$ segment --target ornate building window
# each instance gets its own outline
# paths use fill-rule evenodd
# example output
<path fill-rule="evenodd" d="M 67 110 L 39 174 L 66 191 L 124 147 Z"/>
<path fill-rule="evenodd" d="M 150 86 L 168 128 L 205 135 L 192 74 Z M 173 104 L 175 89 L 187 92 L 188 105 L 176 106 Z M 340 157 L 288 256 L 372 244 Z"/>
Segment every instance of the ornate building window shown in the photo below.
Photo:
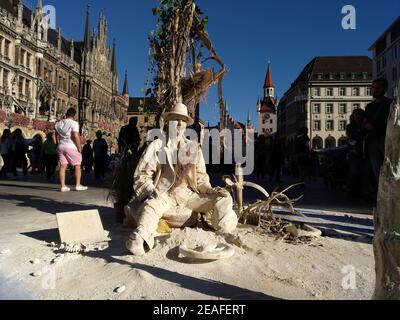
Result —
<path fill-rule="evenodd" d="M 339 131 L 346 131 L 347 123 L 347 121 L 343 120 L 339 122 Z"/>
<path fill-rule="evenodd" d="M 333 96 L 333 88 L 327 88 L 326 91 L 326 96 Z"/>
<path fill-rule="evenodd" d="M 321 121 L 319 120 L 314 120 L 313 123 L 313 130 L 316 131 L 320 131 L 321 129 Z"/>
<path fill-rule="evenodd" d="M 25 94 L 28 99 L 32 98 L 31 95 L 31 89 L 30 91 L 31 81 L 27 79 L 25 81 Z"/>
<path fill-rule="evenodd" d="M 332 103 L 328 103 L 327 105 L 326 103 L 326 114 L 333 114 L 334 112 L 334 105 Z"/>
<path fill-rule="evenodd" d="M 3 80 L 2 84 L 3 88 L 8 88 L 9 72 L 10 74 L 9 70 L 4 69 L 3 72 L 3 77 L 2 81 Z"/>
<path fill-rule="evenodd" d="M 347 112 L 347 104 L 345 103 L 343 103 L 339 105 L 339 113 L 342 114 L 346 114 Z"/>
<path fill-rule="evenodd" d="M 62 89 L 62 74 L 60 73 L 58 77 L 58 82 L 57 86 L 59 90 Z"/>
<path fill-rule="evenodd" d="M 347 89 L 345 87 L 341 87 L 339 90 L 339 96 L 343 96 L 342 97 L 347 95 Z"/>
<path fill-rule="evenodd" d="M 321 112 L 321 104 L 314 104 L 313 107 L 313 113 L 316 114 L 320 114 Z"/>
<path fill-rule="evenodd" d="M 44 65 L 44 76 L 43 74 L 44 81 L 48 81 L 48 65 L 46 62 Z"/>
<path fill-rule="evenodd" d="M 24 81 L 23 77 L 19 77 L 18 90 L 20 96 L 23 95 L 23 87 Z"/>
<path fill-rule="evenodd" d="M 20 54 L 20 60 L 19 64 L 22 66 L 25 66 L 25 60 L 24 62 L 25 58 L 26 51 L 23 49 L 21 49 Z"/>
<path fill-rule="evenodd" d="M 55 84 L 56 79 L 53 78 L 55 78 L 53 74 L 53 68 L 51 65 L 49 68 L 49 76 L 48 81 L 52 83 L 53 84 Z"/>
<path fill-rule="evenodd" d="M 26 66 L 30 71 L 31 67 L 31 63 L 32 55 L 29 53 L 27 53 L 26 60 Z"/>
<path fill-rule="evenodd" d="M 317 97 L 321 96 L 321 88 L 314 88 L 313 90 L 314 96 L 318 96 Z"/>
<path fill-rule="evenodd" d="M 10 57 L 10 50 L 11 42 L 9 40 L 5 39 L 4 52 L 4 56 L 8 58 Z"/>
<path fill-rule="evenodd" d="M 333 131 L 334 129 L 334 121 L 332 120 L 327 120 L 326 123 L 326 130 L 329 131 Z"/>
<path fill-rule="evenodd" d="M 353 91 L 353 96 L 360 96 L 360 88 L 356 87 L 357 88 L 353 88 L 352 93 Z"/>

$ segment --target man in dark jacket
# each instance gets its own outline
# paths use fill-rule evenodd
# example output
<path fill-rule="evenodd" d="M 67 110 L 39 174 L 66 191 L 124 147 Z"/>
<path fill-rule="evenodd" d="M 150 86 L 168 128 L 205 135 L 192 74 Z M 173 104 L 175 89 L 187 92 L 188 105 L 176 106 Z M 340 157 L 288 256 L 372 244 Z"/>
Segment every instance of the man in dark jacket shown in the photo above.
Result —
<path fill-rule="evenodd" d="M 374 80 L 372 87 L 372 94 L 374 98 L 373 102 L 367 105 L 365 115 L 364 127 L 367 133 L 366 144 L 367 158 L 369 161 L 377 183 L 378 185 L 381 166 L 383 165 L 385 150 L 385 144 L 387 124 L 390 112 L 390 108 L 393 100 L 386 98 L 385 95 L 388 89 L 388 80 L 381 78 L 378 79 Z"/>
<path fill-rule="evenodd" d="M 129 124 L 126 126 L 122 126 L 118 140 L 119 153 L 123 153 L 126 149 L 130 149 L 134 151 L 137 151 L 139 147 L 140 143 L 140 135 L 137 126 L 138 119 L 136 117 L 132 117 L 131 119 L 130 117 Z"/>

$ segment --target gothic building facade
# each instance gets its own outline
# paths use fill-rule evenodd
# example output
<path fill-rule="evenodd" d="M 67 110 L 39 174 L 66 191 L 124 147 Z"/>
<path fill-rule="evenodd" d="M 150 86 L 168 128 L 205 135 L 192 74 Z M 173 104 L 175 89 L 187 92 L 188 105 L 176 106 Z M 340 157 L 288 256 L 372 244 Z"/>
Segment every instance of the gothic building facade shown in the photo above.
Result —
<path fill-rule="evenodd" d="M 32 9 L 23 4 L 23 0 L 0 0 L 0 127 L 20 127 L 28 137 L 37 132 L 42 134 L 53 127 L 55 122 L 63 117 L 68 107 L 75 107 L 79 112 L 79 119 L 83 136 L 92 139 L 97 130 L 103 131 L 110 137 L 117 134 L 121 125 L 126 123 L 129 103 L 128 80 L 126 75 L 123 93 L 119 94 L 115 40 L 112 49 L 108 44 L 108 25 L 104 15 L 100 14 L 98 25 L 93 31 L 90 27 L 90 15 L 87 11 L 83 42 L 63 37 L 60 27 L 56 30 L 50 28 L 44 14 L 42 0 L 38 0 L 36 9 Z"/>

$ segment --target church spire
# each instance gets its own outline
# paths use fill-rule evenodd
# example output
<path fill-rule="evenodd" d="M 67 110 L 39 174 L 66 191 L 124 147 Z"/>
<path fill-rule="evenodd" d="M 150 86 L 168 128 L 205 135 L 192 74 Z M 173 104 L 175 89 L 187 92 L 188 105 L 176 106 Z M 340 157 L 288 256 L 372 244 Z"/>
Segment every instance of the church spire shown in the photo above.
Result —
<path fill-rule="evenodd" d="M 125 77 L 124 85 L 122 95 L 126 95 L 129 96 L 128 78 L 128 73 L 126 70 Z"/>
<path fill-rule="evenodd" d="M 272 74 L 270 65 L 270 61 L 268 64 L 267 72 L 264 84 L 264 98 L 269 97 L 273 98 L 274 96 L 274 86 L 272 78 Z"/>
<path fill-rule="evenodd" d="M 272 79 L 272 75 L 270 66 L 270 62 L 269 61 L 268 65 L 266 77 L 265 79 L 264 88 L 269 88 L 274 87 L 273 81 Z"/>
<path fill-rule="evenodd" d="M 87 6 L 86 22 L 84 38 L 84 50 L 87 52 L 91 51 L 90 50 L 90 41 L 91 43 L 90 34 L 90 17 L 89 6 Z"/>

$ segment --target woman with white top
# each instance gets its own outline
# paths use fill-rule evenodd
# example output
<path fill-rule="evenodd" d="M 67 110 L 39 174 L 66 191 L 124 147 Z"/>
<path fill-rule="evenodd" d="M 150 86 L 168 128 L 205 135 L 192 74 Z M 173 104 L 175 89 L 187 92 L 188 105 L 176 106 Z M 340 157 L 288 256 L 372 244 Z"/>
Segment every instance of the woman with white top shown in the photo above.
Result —
<path fill-rule="evenodd" d="M 81 185 L 81 177 L 82 149 L 79 131 L 79 124 L 74 120 L 77 112 L 74 108 L 69 108 L 66 114 L 66 118 L 60 121 L 55 125 L 56 135 L 56 142 L 58 142 L 58 146 L 57 151 L 60 164 L 60 170 L 59 175 L 61 186 L 61 192 L 67 192 L 71 190 L 65 183 L 66 171 L 69 165 L 74 167 L 75 173 L 75 183 L 76 181 L 75 190 L 78 191 L 84 191 L 89 188 Z"/>

